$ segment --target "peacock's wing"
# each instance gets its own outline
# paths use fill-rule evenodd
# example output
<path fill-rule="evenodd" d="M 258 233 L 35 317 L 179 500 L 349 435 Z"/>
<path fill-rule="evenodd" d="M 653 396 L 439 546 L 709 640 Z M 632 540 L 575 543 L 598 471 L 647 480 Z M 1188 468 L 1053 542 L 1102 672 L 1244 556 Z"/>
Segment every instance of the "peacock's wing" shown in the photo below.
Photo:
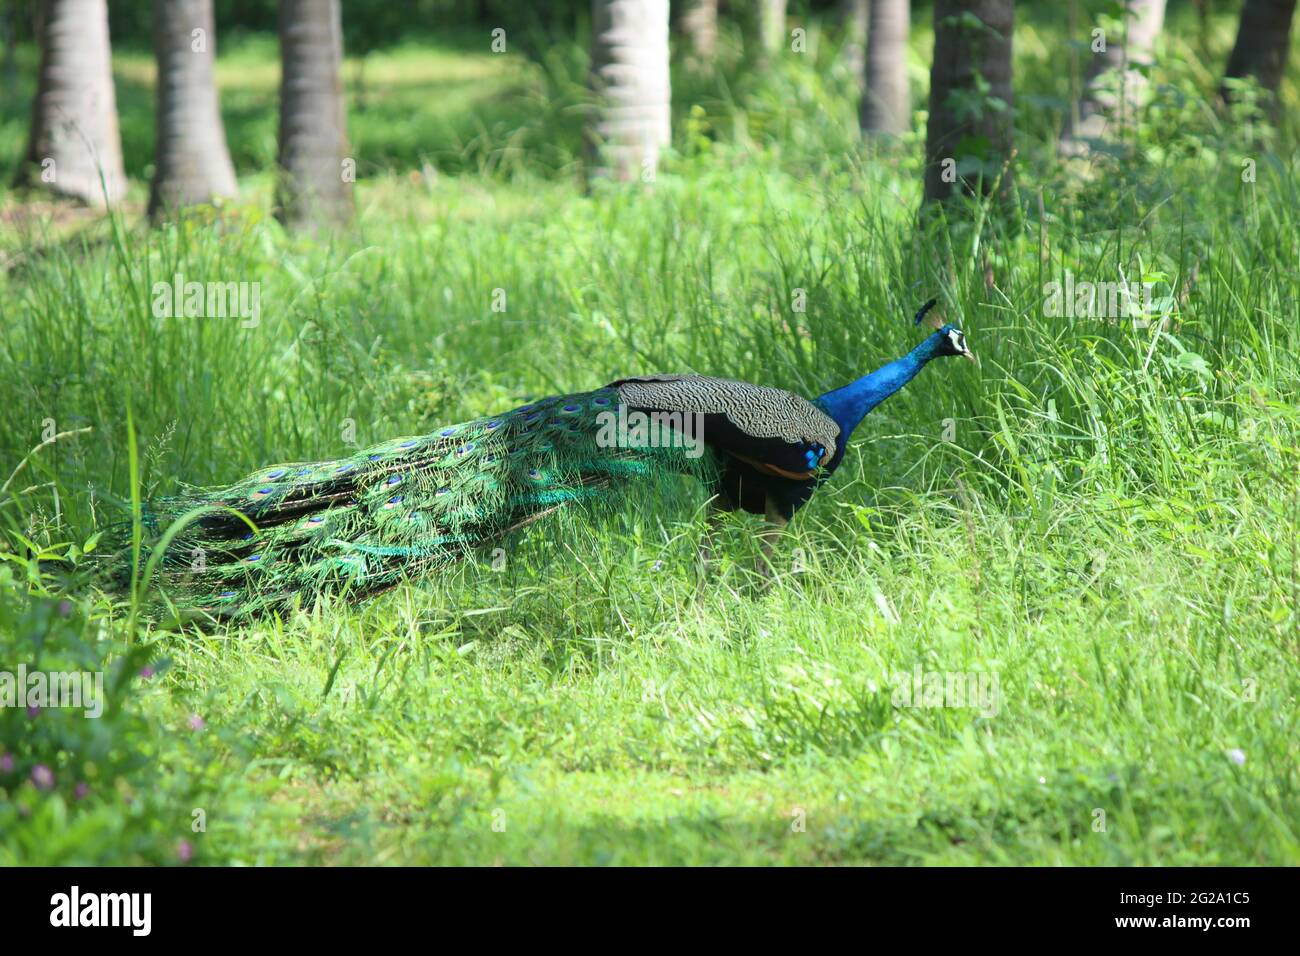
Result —
<path fill-rule="evenodd" d="M 629 409 L 650 413 L 657 411 L 692 413 L 702 416 L 703 443 L 723 455 L 734 457 L 767 474 L 802 481 L 813 480 L 819 467 L 834 457 L 841 431 L 837 423 L 809 401 L 785 390 L 721 378 L 692 375 L 655 375 L 617 380 L 607 385 Z"/>

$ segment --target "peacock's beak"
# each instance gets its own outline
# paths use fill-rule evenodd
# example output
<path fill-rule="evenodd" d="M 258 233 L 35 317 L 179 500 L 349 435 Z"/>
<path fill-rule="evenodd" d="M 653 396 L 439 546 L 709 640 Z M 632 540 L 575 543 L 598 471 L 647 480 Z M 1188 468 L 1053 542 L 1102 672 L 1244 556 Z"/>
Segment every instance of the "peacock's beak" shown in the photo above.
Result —
<path fill-rule="evenodd" d="M 968 349 L 961 353 L 963 357 L 978 365 L 978 361 L 972 352 Z"/>

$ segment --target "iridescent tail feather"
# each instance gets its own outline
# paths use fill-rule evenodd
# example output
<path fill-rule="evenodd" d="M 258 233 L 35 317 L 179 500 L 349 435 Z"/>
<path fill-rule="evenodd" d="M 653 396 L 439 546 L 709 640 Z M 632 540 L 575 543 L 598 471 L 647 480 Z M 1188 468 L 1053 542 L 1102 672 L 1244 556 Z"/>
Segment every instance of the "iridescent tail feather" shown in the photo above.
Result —
<path fill-rule="evenodd" d="M 669 472 L 696 470 L 700 466 L 675 449 L 614 447 L 600 441 L 602 412 L 613 412 L 619 396 L 609 388 L 591 392 L 547 398 L 503 414 L 443 428 L 427 436 L 395 439 L 338 460 L 274 465 L 227 486 L 203 489 L 151 503 L 146 522 L 154 546 L 171 525 L 189 515 L 191 520 L 169 543 L 155 576 L 167 600 L 177 609 L 220 617 L 237 617 L 338 591 L 362 597 L 450 564 L 571 503 L 607 500 L 627 484 Z M 130 578 L 129 551 L 117 551 L 117 579 Z"/>

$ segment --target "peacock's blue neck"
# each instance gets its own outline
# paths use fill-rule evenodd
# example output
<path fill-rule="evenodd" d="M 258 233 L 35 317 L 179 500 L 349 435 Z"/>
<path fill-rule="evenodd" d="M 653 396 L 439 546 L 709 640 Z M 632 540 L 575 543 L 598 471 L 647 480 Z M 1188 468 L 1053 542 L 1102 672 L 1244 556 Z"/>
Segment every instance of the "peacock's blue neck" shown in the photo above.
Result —
<path fill-rule="evenodd" d="M 939 333 L 930 336 L 905 356 L 895 360 L 845 386 L 822 395 L 816 402 L 840 425 L 842 438 L 847 438 L 869 412 L 908 383 L 930 360 L 936 357 L 940 339 Z"/>

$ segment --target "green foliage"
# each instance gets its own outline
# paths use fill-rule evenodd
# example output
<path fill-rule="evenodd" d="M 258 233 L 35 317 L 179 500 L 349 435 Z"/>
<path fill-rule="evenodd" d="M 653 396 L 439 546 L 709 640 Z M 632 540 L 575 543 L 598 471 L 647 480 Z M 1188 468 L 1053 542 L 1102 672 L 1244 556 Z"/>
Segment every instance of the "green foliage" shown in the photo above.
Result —
<path fill-rule="evenodd" d="M 727 29 L 717 74 L 675 74 L 677 146 L 650 187 L 577 189 L 570 164 L 576 139 L 548 154 L 508 145 L 516 99 L 474 96 L 419 70 L 483 70 L 482 50 L 408 46 L 367 56 L 368 107 L 350 115 L 363 164 L 357 232 L 327 241 L 286 236 L 268 216 L 267 159 L 273 47 L 231 47 L 228 128 L 245 177 L 242 201 L 153 231 L 130 209 L 112 222 L 76 223 L 25 207 L 1 242 L 0 481 L 55 429 L 0 496 L 8 576 L 0 585 L 0 665 L 39 660 L 127 675 L 116 707 L 97 722 L 65 714 L 0 714 L 15 770 L 0 779 L 0 853 L 15 861 L 168 862 L 187 838 L 198 860 L 251 862 L 1295 864 L 1300 858 L 1300 770 L 1295 733 L 1300 583 L 1300 332 L 1294 288 L 1300 221 L 1293 128 L 1242 137 L 1209 106 L 1231 19 L 1212 19 L 1205 56 L 1180 55 L 1154 72 L 1164 95 L 1088 170 L 1060 167 L 1052 146 L 1069 86 L 1058 28 L 1029 15 L 1017 28 L 1018 201 L 1005 213 L 971 200 L 918 227 L 920 127 L 897 145 L 857 143 L 850 89 L 828 36 L 810 34 L 809 54 L 751 74 Z M 867 418 L 837 478 L 796 518 L 775 585 L 755 588 L 753 523 L 725 523 L 712 576 L 697 574 L 700 511 L 639 501 L 600 522 L 570 512 L 429 580 L 354 608 L 326 600 L 286 616 L 203 633 L 127 632 L 129 610 L 97 599 L 79 578 L 87 538 L 130 513 L 127 407 L 134 415 L 144 498 L 231 481 L 275 461 L 324 459 L 636 372 L 694 369 L 818 393 L 902 353 L 918 339 L 909 317 L 932 294 L 982 361 L 933 367 Z M 153 288 L 175 277 L 260 283 L 260 322 L 154 316 Z M 519 63 L 542 140 L 580 101 L 582 51 L 572 46 L 544 69 Z M 913 706 L 899 697 L 917 674 L 997 676 L 997 708 Z M 1150 298 L 1103 315 L 1048 313 L 1048 283 L 1150 282 Z M 456 154 L 458 139 L 436 135 L 462 107 L 488 129 L 452 178 L 415 169 L 422 157 Z M 146 87 L 123 99 L 123 129 L 148 126 Z M 206 837 L 188 833 L 192 807 L 210 805 Z M 74 799 L 88 759 L 102 767 L 84 801 Z M 138 677 L 146 652 L 171 659 L 155 678 Z M 916 30 L 918 105 L 928 33 Z M 30 780 L 38 762 L 58 781 L 48 794 Z M 133 802 L 97 781 L 126 779 Z M 27 557 L 72 557 L 72 572 Z"/>
<path fill-rule="evenodd" d="M 231 768 L 220 759 L 201 715 L 183 711 L 183 693 L 173 701 L 158 689 L 171 665 L 158 643 L 123 643 L 124 633 L 100 608 L 83 599 L 24 595 L 16 583 L 13 562 L 0 566 L 0 663 L 6 675 L 0 681 L 0 814 L 0 860 L 4 865 L 109 864 L 216 862 L 232 859 L 231 847 L 221 844 L 237 813 L 238 778 L 222 779 Z M 74 697 L 57 697 L 57 692 L 71 693 L 72 681 L 80 688 Z M 17 697 L 16 683 L 23 677 L 23 700 Z M 209 833 L 208 815 L 216 825 Z"/>

